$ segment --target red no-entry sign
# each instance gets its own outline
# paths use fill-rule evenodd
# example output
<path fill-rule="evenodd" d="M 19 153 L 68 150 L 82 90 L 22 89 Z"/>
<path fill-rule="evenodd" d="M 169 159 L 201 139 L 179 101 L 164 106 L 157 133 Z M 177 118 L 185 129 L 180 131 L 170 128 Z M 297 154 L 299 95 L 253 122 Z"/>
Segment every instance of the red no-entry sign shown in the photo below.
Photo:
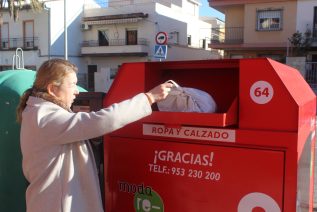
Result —
<path fill-rule="evenodd" d="M 156 43 L 160 45 L 164 45 L 166 44 L 168 39 L 167 34 L 166 32 L 158 32 L 155 39 Z"/>

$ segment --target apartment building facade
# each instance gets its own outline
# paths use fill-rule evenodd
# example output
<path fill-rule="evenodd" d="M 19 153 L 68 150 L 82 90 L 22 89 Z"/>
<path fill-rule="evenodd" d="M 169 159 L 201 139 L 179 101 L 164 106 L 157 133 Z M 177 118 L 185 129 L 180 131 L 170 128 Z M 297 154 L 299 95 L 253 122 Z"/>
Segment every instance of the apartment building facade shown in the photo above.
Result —
<path fill-rule="evenodd" d="M 82 40 L 82 32 L 80 27 L 83 10 L 84 0 L 69 0 L 65 2 L 59 0 L 57 1 L 44 1 L 44 8 L 40 11 L 34 11 L 25 5 L 20 9 L 18 18 L 15 22 L 9 14 L 9 11 L 5 9 L 0 11 L 2 18 L 0 28 L 0 71 L 16 68 L 17 60 L 13 61 L 13 58 L 16 53 L 16 49 L 19 48 L 23 50 L 23 62 L 20 60 L 20 64 L 24 64 L 25 69 L 37 70 L 44 61 L 51 58 L 65 58 L 65 51 L 67 51 L 68 60 L 75 64 L 79 67 L 79 78 L 82 79 L 85 73 L 83 69 L 84 65 L 80 51 L 80 43 Z M 68 44 L 66 50 L 65 45 L 65 29 L 67 30 Z M 64 5 L 68 9 L 66 14 L 64 16 Z M 22 60 L 22 56 L 20 52 L 18 59 Z M 84 78 L 81 83 L 85 85 Z"/>
<path fill-rule="evenodd" d="M 81 52 L 88 66 L 88 86 L 91 90 L 94 87 L 101 90 L 107 89 L 97 85 L 105 85 L 104 81 L 108 79 L 103 76 L 109 75 L 112 78 L 122 63 L 166 60 L 167 61 L 205 59 L 216 59 L 220 57 L 218 51 L 213 51 L 209 48 L 211 24 L 206 21 L 199 20 L 199 9 L 200 3 L 194 0 L 169 1 L 155 0 L 119 1 L 114 0 L 110 0 L 105 8 L 102 4 L 86 5 L 84 16 L 82 20 L 83 32 L 84 39 L 81 48 Z M 166 58 L 162 59 L 155 56 L 156 36 L 160 32 L 166 33 L 168 39 L 167 44 L 167 53 Z M 94 75 L 98 75 L 93 82 Z"/>
<path fill-rule="evenodd" d="M 12 69 L 13 57 L 17 48 L 23 49 L 24 67 L 30 69 L 37 70 L 42 62 L 50 58 L 65 58 L 65 54 L 70 61 L 79 67 L 79 85 L 89 90 L 106 91 L 110 87 L 111 80 L 122 63 L 128 62 L 155 61 L 160 60 L 154 56 L 155 40 L 156 34 L 161 31 L 166 32 L 168 36 L 168 47 L 166 60 L 213 59 L 219 58 L 218 52 L 209 50 L 210 32 L 212 24 L 199 20 L 199 9 L 200 3 L 193 0 L 171 1 L 167 2 L 159 0 L 117 1 L 72 0 L 45 0 L 44 7 L 41 12 L 34 12 L 29 8 L 20 9 L 18 21 L 14 21 L 9 15 L 9 11 L 5 10 L 0 11 L 2 15 L 0 29 L 0 70 Z M 64 14 L 64 6 L 66 6 L 66 14 Z"/>
<path fill-rule="evenodd" d="M 287 56 L 288 38 L 290 38 L 292 34 L 296 32 L 296 28 L 297 0 L 232 0 L 228 1 L 214 0 L 209 0 L 210 6 L 224 13 L 226 18 L 225 23 L 225 29 L 221 29 L 213 28 L 213 31 L 218 31 L 222 30 L 223 36 L 218 39 L 213 39 L 209 47 L 224 50 L 225 58 L 239 58 L 262 57 L 269 57 L 278 61 L 285 62 L 285 57 Z"/>
<path fill-rule="evenodd" d="M 224 58 L 241 58 L 268 57 L 283 63 L 285 63 L 298 69 L 306 80 L 317 93 L 317 53 L 316 49 L 317 45 L 317 1 L 313 0 L 230 0 L 226 1 L 220 0 L 209 0 L 209 5 L 224 13 L 226 17 L 225 28 L 213 28 L 212 31 L 217 33 L 222 36 L 213 37 L 210 46 L 211 48 L 224 50 Z M 295 45 L 291 42 L 294 37 L 295 32 L 296 36 L 301 35 L 301 45 Z M 309 45 L 302 45 L 306 37 L 309 41 Z"/>

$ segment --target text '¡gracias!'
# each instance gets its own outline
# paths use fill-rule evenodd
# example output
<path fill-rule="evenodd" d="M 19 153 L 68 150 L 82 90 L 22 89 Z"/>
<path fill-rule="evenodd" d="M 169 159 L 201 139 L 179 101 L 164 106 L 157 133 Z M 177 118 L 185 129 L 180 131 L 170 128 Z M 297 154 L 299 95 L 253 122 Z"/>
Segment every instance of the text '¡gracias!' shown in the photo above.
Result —
<path fill-rule="evenodd" d="M 176 163 L 183 164 L 197 165 L 204 166 L 212 166 L 212 162 L 214 154 L 215 153 L 211 152 L 208 154 L 199 154 L 191 153 L 185 152 L 187 153 L 176 152 L 164 150 L 157 151 L 156 149 L 155 153 L 154 158 L 154 164 L 158 164 L 156 163 L 160 161 Z"/>

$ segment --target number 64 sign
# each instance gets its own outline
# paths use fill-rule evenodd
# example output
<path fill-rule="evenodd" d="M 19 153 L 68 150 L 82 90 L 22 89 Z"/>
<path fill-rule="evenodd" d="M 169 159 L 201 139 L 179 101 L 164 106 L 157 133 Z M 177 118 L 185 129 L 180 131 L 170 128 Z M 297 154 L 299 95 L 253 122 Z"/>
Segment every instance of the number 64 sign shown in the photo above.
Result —
<path fill-rule="evenodd" d="M 258 104 L 265 104 L 269 102 L 273 97 L 274 93 L 273 86 L 272 88 L 271 84 L 266 81 L 257 81 L 251 86 L 250 91 L 250 96 L 253 101 Z"/>

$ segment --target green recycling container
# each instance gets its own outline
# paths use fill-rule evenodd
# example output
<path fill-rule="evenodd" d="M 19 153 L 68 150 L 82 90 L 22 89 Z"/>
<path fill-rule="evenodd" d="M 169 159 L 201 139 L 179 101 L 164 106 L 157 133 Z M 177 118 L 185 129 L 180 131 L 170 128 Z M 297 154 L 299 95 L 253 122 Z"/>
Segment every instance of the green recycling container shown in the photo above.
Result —
<path fill-rule="evenodd" d="M 27 89 L 31 87 L 35 78 L 35 72 L 27 70 L 11 70 L 0 72 L 0 204 L 0 211 L 14 211 L 12 212 L 26 211 L 25 202 L 25 191 L 28 184 L 22 173 L 22 157 L 20 147 L 20 126 L 16 121 L 16 108 L 19 102 L 20 97 L 24 92 Z"/>
<path fill-rule="evenodd" d="M 20 98 L 24 91 L 32 86 L 35 79 L 36 72 L 29 70 L 9 70 L 0 72 L 0 211 L 21 212 L 26 211 L 25 197 L 25 193 L 28 183 L 23 174 L 22 169 L 22 156 L 20 146 L 20 126 L 16 121 L 16 109 Z M 79 87 L 79 92 L 85 92 L 85 89 Z"/>

